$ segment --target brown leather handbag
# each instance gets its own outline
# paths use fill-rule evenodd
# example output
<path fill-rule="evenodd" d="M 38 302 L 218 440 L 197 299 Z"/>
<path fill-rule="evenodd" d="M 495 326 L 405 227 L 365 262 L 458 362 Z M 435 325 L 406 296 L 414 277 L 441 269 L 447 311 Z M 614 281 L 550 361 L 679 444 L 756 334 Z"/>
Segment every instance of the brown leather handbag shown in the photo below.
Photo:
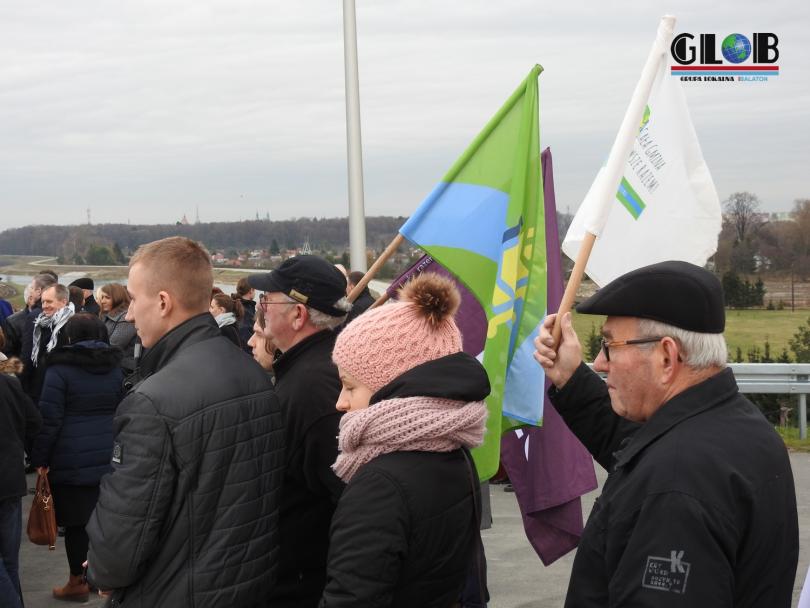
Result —
<path fill-rule="evenodd" d="M 37 478 L 36 491 L 29 515 L 27 527 L 27 534 L 30 541 L 35 544 L 42 545 L 48 545 L 50 551 L 55 549 L 57 530 L 53 500 L 49 483 L 47 473 L 39 473 Z"/>

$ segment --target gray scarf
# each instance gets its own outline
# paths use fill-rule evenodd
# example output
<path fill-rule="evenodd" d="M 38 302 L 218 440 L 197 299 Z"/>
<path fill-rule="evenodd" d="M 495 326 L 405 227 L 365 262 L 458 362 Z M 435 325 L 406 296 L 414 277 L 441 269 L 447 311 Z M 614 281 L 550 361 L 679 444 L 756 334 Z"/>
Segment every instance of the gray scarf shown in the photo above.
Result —
<path fill-rule="evenodd" d="M 72 302 L 49 317 L 44 312 L 39 315 L 34 322 L 33 345 L 31 357 L 34 366 L 38 366 L 38 358 L 40 346 L 40 340 L 43 327 L 51 329 L 51 336 L 45 351 L 50 352 L 56 346 L 59 332 L 69 319 L 75 312 L 73 303 Z"/>
<path fill-rule="evenodd" d="M 236 324 L 236 318 L 234 313 L 227 312 L 219 315 L 214 318 L 220 328 L 230 325 Z"/>

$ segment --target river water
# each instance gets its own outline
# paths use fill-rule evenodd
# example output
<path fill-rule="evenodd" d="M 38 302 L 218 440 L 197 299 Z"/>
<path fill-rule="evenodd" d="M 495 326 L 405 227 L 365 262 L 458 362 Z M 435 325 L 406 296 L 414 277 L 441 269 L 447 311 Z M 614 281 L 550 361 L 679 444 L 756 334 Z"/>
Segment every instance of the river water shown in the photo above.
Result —
<path fill-rule="evenodd" d="M 20 285 L 25 286 L 29 284 L 33 278 L 33 275 L 4 274 L 0 270 L 0 276 L 4 282 L 11 282 Z M 70 272 L 59 275 L 60 282 L 66 285 L 78 278 L 87 276 L 87 273 L 77 272 Z M 370 283 L 371 290 L 381 293 L 385 291 L 390 283 L 386 281 L 372 280 Z M 229 294 L 236 291 L 236 284 L 214 282 L 214 286 Z M 95 288 L 111 283 L 118 283 L 126 285 L 127 281 L 124 277 L 123 279 L 115 280 L 94 279 Z"/>

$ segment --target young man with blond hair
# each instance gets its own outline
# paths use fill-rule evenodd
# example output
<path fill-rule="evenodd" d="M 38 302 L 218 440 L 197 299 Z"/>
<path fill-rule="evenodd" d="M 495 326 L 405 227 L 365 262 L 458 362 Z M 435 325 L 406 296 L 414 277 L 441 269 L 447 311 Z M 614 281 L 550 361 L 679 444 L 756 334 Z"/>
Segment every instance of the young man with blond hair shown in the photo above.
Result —
<path fill-rule="evenodd" d="M 192 607 L 251 606 L 273 586 L 276 560 L 278 509 L 283 453 L 283 428 L 278 402 L 267 374 L 247 355 L 223 337 L 208 310 L 213 280 L 209 253 L 199 244 L 186 238 L 172 237 L 141 246 L 130 261 L 128 291 L 132 299 L 126 320 L 133 321 L 146 351 L 114 419 L 113 472 L 102 479 L 99 502 L 86 529 L 90 538 L 88 579 L 100 589 L 114 590 L 111 605 Z"/>

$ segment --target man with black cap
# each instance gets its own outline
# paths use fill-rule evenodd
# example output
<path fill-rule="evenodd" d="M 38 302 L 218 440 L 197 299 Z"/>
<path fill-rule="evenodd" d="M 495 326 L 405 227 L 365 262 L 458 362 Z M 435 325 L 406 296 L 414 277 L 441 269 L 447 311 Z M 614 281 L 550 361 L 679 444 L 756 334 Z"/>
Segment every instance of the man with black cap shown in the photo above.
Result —
<path fill-rule="evenodd" d="M 284 413 L 287 451 L 279 523 L 281 533 L 278 580 L 267 599 L 267 606 L 304 608 L 317 606 L 324 587 L 330 522 L 343 485 L 331 468 L 337 457 L 337 439 L 340 413 L 334 408 L 342 386 L 331 356 L 336 336 L 334 329 L 342 324 L 351 306 L 345 297 L 346 279 L 340 271 L 324 259 L 310 255 L 301 255 L 287 260 L 271 273 L 250 275 L 247 282 L 254 288 L 264 292 L 259 303 L 265 318 L 265 335 L 280 351 L 273 365 L 276 381 L 276 391 Z"/>
<path fill-rule="evenodd" d="M 86 312 L 98 316 L 100 311 L 100 308 L 94 297 L 94 282 L 92 278 L 88 277 L 82 277 L 70 283 L 68 287 L 76 287 L 81 288 L 84 296 L 84 303 L 81 312 Z"/>
<path fill-rule="evenodd" d="M 606 315 L 601 351 L 594 362 L 594 370 L 607 375 L 605 383 L 581 361 L 581 347 L 567 313 L 562 319 L 562 338 L 556 350 L 550 333 L 557 315 L 548 315 L 535 342 L 535 356 L 552 382 L 549 397 L 570 428 L 609 474 L 582 536 L 572 570 L 566 606 L 790 606 L 798 557 L 798 525 L 794 482 L 785 445 L 756 407 L 739 393 L 732 371 L 726 367 L 725 318 L 721 283 L 710 273 L 689 263 L 670 261 L 641 268 L 619 277 L 576 308 L 579 313 Z"/>

